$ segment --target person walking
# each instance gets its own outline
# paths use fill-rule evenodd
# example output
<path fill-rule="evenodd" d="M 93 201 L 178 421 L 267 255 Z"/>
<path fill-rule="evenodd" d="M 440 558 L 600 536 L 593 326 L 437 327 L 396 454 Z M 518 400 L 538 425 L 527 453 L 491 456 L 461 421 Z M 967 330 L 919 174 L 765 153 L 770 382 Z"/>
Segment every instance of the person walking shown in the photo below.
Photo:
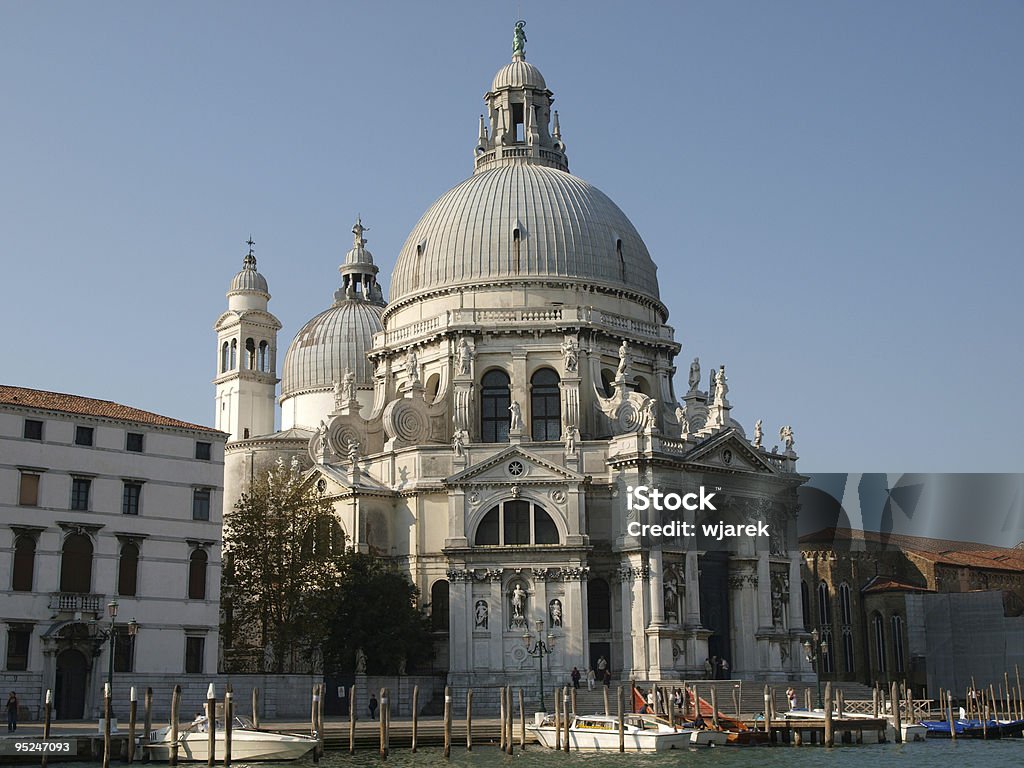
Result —
<path fill-rule="evenodd" d="M 17 730 L 17 720 L 19 703 L 15 691 L 11 691 L 7 703 L 8 732 L 13 732 Z"/>
<path fill-rule="evenodd" d="M 596 678 L 593 668 L 589 668 L 587 674 L 587 680 L 588 690 L 593 691 Z"/>
<path fill-rule="evenodd" d="M 371 694 L 371 696 L 368 705 L 369 715 L 371 720 L 376 720 L 376 715 L 378 707 L 378 702 L 375 694 Z"/>
<path fill-rule="evenodd" d="M 713 671 L 711 660 L 708 658 L 706 658 L 704 663 L 705 679 L 712 679 Z"/>
<path fill-rule="evenodd" d="M 790 687 L 786 690 L 786 694 L 789 705 L 790 710 L 795 710 L 797 703 L 797 696 L 794 688 Z"/>
<path fill-rule="evenodd" d="M 578 667 L 574 666 L 571 673 L 571 679 L 573 688 L 579 690 L 579 683 L 581 678 L 581 674 Z"/>
<path fill-rule="evenodd" d="M 723 657 L 720 662 L 721 675 L 721 679 L 731 679 L 730 672 L 730 667 L 728 661 Z"/>

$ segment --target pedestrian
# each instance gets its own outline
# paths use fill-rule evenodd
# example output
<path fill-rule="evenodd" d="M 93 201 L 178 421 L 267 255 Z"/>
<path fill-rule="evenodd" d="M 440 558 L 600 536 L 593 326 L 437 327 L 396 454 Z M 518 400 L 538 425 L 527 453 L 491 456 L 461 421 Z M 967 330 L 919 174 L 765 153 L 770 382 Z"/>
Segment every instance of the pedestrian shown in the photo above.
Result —
<path fill-rule="evenodd" d="M 711 656 L 711 679 L 718 679 L 720 671 L 720 662 L 717 656 Z"/>
<path fill-rule="evenodd" d="M 11 691 L 9 697 L 7 704 L 8 732 L 12 732 L 17 730 L 17 720 L 19 703 L 15 691 Z"/>
<path fill-rule="evenodd" d="M 604 676 L 603 683 L 606 688 L 610 686 L 612 676 L 611 674 L 611 670 L 606 668 L 604 671 Z"/>
<path fill-rule="evenodd" d="M 587 674 L 587 678 L 588 690 L 592 691 L 593 690 L 596 678 L 593 668 L 589 668 Z"/>
<path fill-rule="evenodd" d="M 378 707 L 378 702 L 376 696 L 372 693 L 368 705 L 369 715 L 371 720 L 375 720 Z"/>
<path fill-rule="evenodd" d="M 723 657 L 720 662 L 721 675 L 721 679 L 731 679 L 730 672 L 730 667 L 728 661 Z"/>
<path fill-rule="evenodd" d="M 579 683 L 581 678 L 581 674 L 578 667 L 574 666 L 571 673 L 571 679 L 573 688 L 579 690 Z"/>
<path fill-rule="evenodd" d="M 787 698 L 790 710 L 795 710 L 797 705 L 797 696 L 795 691 L 792 687 L 788 687 L 786 693 Z"/>
<path fill-rule="evenodd" d="M 709 658 L 706 658 L 704 663 L 705 679 L 711 679 L 713 674 L 713 669 L 712 664 Z"/>

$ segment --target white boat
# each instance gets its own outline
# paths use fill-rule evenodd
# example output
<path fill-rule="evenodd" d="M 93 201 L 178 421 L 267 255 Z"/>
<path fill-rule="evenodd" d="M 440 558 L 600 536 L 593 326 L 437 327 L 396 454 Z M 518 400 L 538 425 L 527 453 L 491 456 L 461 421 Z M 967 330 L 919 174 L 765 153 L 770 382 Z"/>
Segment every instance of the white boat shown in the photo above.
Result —
<path fill-rule="evenodd" d="M 308 736 L 258 730 L 247 718 L 235 717 L 233 721 L 231 757 L 233 761 L 278 761 L 299 759 L 317 745 L 317 740 Z M 197 717 L 195 721 L 179 728 L 177 757 L 179 761 L 207 761 L 209 756 L 209 737 L 207 717 Z M 152 731 L 150 742 L 146 746 L 153 761 L 168 761 L 173 748 L 170 726 Z M 215 761 L 223 761 L 225 752 L 225 731 L 223 722 L 217 721 L 215 735 Z"/>
<path fill-rule="evenodd" d="M 625 751 L 657 752 L 690 747 L 697 732 L 677 726 L 673 727 L 650 715 L 628 714 L 623 717 L 623 737 Z M 570 723 L 569 732 L 570 747 L 578 751 L 619 751 L 619 734 L 617 717 L 598 715 L 575 715 Z M 542 745 L 549 748 L 556 748 L 556 731 L 553 717 L 548 716 L 541 724 L 527 727 Z M 561 738 L 565 738 L 563 725 Z"/>

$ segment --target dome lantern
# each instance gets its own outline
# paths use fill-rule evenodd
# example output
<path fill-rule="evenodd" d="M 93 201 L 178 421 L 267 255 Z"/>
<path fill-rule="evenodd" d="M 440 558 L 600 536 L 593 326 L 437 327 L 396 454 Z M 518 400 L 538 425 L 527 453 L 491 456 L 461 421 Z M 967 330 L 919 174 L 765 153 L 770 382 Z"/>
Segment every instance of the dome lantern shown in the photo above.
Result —
<path fill-rule="evenodd" d="M 555 131 L 551 129 L 553 95 L 538 68 L 525 60 L 525 21 L 518 21 L 515 26 L 512 60 L 498 71 L 492 82 L 491 90 L 484 95 L 490 127 L 489 133 L 482 118 L 476 147 L 475 172 L 514 163 L 531 163 L 568 171 L 568 162 L 556 120 Z"/>
<path fill-rule="evenodd" d="M 268 283 L 266 279 L 257 269 L 257 262 L 254 253 L 254 247 L 255 243 L 250 236 L 246 243 L 249 252 L 244 256 L 242 270 L 237 273 L 232 280 L 227 295 L 230 309 L 239 310 L 253 308 L 266 309 L 270 298 Z"/>
<path fill-rule="evenodd" d="M 338 267 L 342 278 L 342 286 L 335 294 L 335 303 L 347 300 L 359 299 L 383 306 L 384 302 L 382 291 L 376 277 L 378 269 L 369 250 L 365 249 L 366 241 L 362 234 L 370 229 L 362 225 L 360 216 L 352 229 L 354 237 L 353 247 L 346 255 L 343 263 Z"/>

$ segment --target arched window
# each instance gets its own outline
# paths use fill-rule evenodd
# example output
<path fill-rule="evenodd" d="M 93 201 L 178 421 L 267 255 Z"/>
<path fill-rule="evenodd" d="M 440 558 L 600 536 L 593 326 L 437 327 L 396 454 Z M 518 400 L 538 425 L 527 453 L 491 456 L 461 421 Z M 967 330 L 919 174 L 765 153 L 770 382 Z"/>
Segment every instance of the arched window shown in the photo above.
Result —
<path fill-rule="evenodd" d="M 843 639 L 843 649 L 845 669 L 846 673 L 855 673 L 855 662 L 853 636 L 852 627 L 847 626 L 842 629 Z"/>
<path fill-rule="evenodd" d="M 901 615 L 895 614 L 891 617 L 892 637 L 895 672 L 901 674 L 905 672 L 904 658 L 903 621 Z"/>
<path fill-rule="evenodd" d="M 440 632 L 449 632 L 449 583 L 443 579 L 435 582 L 431 587 L 431 593 L 430 613 L 432 630 Z"/>
<path fill-rule="evenodd" d="M 602 631 L 611 629 L 611 594 L 608 582 L 603 579 L 593 579 L 587 583 L 588 629 L 592 631 Z"/>
<path fill-rule="evenodd" d="M 245 368 L 249 370 L 256 370 L 256 345 L 252 337 L 246 339 L 245 346 L 246 353 L 245 356 Z"/>
<path fill-rule="evenodd" d="M 809 589 L 807 583 L 801 580 L 801 602 L 802 614 L 805 625 L 809 625 L 811 617 L 810 614 L 810 610 Z"/>
<path fill-rule="evenodd" d="M 308 557 L 328 558 L 333 554 L 340 554 L 344 549 L 345 535 L 338 521 L 331 514 L 324 514 L 309 526 L 304 536 L 302 554 Z"/>
<path fill-rule="evenodd" d="M 491 370 L 484 375 L 481 382 L 482 386 L 481 395 L 481 438 L 484 443 L 493 443 L 508 442 L 511 416 L 509 409 L 511 404 L 510 387 L 510 381 L 508 375 L 500 370 Z"/>
<path fill-rule="evenodd" d="M 603 393 L 605 397 L 612 397 L 614 393 L 614 373 L 607 369 L 601 369 L 601 377 Z"/>
<path fill-rule="evenodd" d="M 91 583 L 93 546 L 88 536 L 84 534 L 72 534 L 66 538 L 62 549 L 60 583 L 60 592 L 87 593 L 91 591 Z"/>
<path fill-rule="evenodd" d="M 35 540 L 31 536 L 25 535 L 19 535 L 15 541 L 12 581 L 12 591 L 31 592 L 33 587 L 34 563 L 36 548 Z"/>
<path fill-rule="evenodd" d="M 818 588 L 819 625 L 821 630 L 831 627 L 830 589 L 825 581 L 821 581 Z"/>
<path fill-rule="evenodd" d="M 269 358 L 269 345 L 267 341 L 264 340 L 259 343 L 258 360 L 258 370 L 265 373 L 270 371 Z"/>
<path fill-rule="evenodd" d="M 561 436 L 560 392 L 558 374 L 550 368 L 542 368 L 535 373 L 531 380 L 531 436 L 534 441 L 558 441 Z"/>
<path fill-rule="evenodd" d="M 872 619 L 872 628 L 874 637 L 875 663 L 875 671 L 880 674 L 884 674 L 887 668 L 885 646 L 885 631 L 884 622 L 880 613 L 874 612 Z"/>
<path fill-rule="evenodd" d="M 435 402 L 439 391 L 440 383 L 440 374 L 434 373 L 429 375 L 425 386 L 424 399 L 429 403 Z"/>
<path fill-rule="evenodd" d="M 518 227 L 513 230 L 513 257 L 512 261 L 513 265 L 513 270 L 516 275 L 521 271 L 521 250 L 520 246 L 521 242 L 521 234 Z"/>
<path fill-rule="evenodd" d="M 188 581 L 188 598 L 201 600 L 206 598 L 207 567 L 208 559 L 207 553 L 201 549 L 194 549 L 189 558 Z"/>
<path fill-rule="evenodd" d="M 230 370 L 235 370 L 237 365 L 238 339 L 232 339 L 231 342 L 229 360 L 229 366 Z"/>
<path fill-rule="evenodd" d="M 840 598 L 841 618 L 842 624 L 846 626 L 852 625 L 851 591 L 848 583 L 844 581 L 840 584 L 839 593 Z"/>
<path fill-rule="evenodd" d="M 648 397 L 652 395 L 651 387 L 647 379 L 642 376 L 636 376 L 634 379 L 634 385 L 639 393 Z"/>
<path fill-rule="evenodd" d="M 226 372 L 229 368 L 230 357 L 229 356 L 229 344 L 226 340 L 222 345 L 221 350 L 221 372 Z"/>
<path fill-rule="evenodd" d="M 137 596 L 137 582 L 139 551 L 138 546 L 130 542 L 126 542 L 122 546 L 120 552 L 118 575 L 118 596 Z"/>
<path fill-rule="evenodd" d="M 490 509 L 481 520 L 477 527 L 474 539 L 475 546 L 550 545 L 560 544 L 559 529 L 551 517 L 541 506 L 522 500 L 508 500 Z"/>

